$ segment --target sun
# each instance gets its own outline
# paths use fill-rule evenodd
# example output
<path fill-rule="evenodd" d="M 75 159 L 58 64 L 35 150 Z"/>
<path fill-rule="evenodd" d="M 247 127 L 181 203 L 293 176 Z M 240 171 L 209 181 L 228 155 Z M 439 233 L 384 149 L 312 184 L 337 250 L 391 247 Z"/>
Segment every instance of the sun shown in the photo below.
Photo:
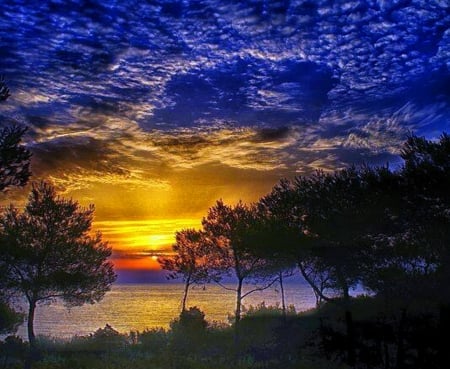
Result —
<path fill-rule="evenodd" d="M 154 261 L 157 261 L 158 260 L 158 256 L 154 255 L 152 257 L 151 255 L 151 259 Z"/>

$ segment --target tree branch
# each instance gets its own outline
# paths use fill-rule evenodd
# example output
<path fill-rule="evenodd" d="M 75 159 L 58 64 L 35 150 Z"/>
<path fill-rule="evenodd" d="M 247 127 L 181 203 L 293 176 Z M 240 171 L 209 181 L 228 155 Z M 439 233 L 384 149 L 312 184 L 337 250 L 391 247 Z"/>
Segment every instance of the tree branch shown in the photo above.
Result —
<path fill-rule="evenodd" d="M 298 263 L 299 269 L 303 277 L 306 281 L 312 288 L 317 295 L 321 298 L 326 301 L 331 301 L 332 299 L 324 295 L 322 292 L 314 283 L 309 277 L 304 268 L 301 262 L 299 261 Z"/>
<path fill-rule="evenodd" d="M 213 280 L 214 282 L 224 289 L 227 290 L 236 292 L 236 289 L 231 288 L 227 287 L 219 281 L 215 280 Z"/>
<path fill-rule="evenodd" d="M 265 286 L 256 288 L 247 292 L 246 293 L 242 295 L 241 299 L 242 299 L 254 292 L 258 291 L 262 291 L 270 287 L 276 282 L 280 279 L 278 278 L 275 279 L 270 282 L 270 283 Z"/>

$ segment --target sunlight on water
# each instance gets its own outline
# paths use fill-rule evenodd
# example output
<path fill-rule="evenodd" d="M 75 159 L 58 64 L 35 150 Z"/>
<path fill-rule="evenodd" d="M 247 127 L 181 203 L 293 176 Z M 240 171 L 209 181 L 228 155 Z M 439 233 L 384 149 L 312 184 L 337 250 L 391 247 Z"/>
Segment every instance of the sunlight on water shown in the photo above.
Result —
<path fill-rule="evenodd" d="M 127 333 L 132 330 L 142 331 L 146 328 L 159 327 L 167 328 L 171 320 L 178 316 L 180 310 L 183 284 L 124 284 L 122 285 L 114 285 L 112 289 L 100 303 L 68 309 L 60 302 L 50 305 L 40 305 L 36 311 L 35 330 L 36 334 L 55 337 L 66 338 L 76 335 L 86 335 L 93 332 L 107 323 L 120 332 Z M 235 296 L 232 291 L 225 290 L 218 286 L 207 286 L 205 290 L 199 287 L 191 290 L 188 301 L 188 306 L 197 306 L 204 311 L 208 320 L 213 320 L 227 322 L 228 314 L 234 312 Z M 309 286 L 299 283 L 285 285 L 286 304 L 293 304 L 298 311 L 305 310 L 314 307 L 315 302 L 314 295 Z M 244 306 L 257 305 L 263 301 L 268 305 L 274 305 L 280 302 L 281 294 L 276 288 L 260 292 L 255 292 L 244 299 Z M 16 333 L 26 339 L 26 327 L 22 325 Z"/>

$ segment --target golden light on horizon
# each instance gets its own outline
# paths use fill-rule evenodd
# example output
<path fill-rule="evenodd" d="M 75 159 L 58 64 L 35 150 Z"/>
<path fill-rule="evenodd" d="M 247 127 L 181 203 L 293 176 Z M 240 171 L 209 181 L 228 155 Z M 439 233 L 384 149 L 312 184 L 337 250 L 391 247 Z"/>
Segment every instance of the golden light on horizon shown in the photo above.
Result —
<path fill-rule="evenodd" d="M 175 232 L 185 228 L 200 228 L 201 224 L 201 219 L 167 219 L 145 220 L 113 220 L 97 221 L 93 223 L 94 230 L 102 232 L 103 239 L 109 243 L 113 250 L 113 254 L 112 261 L 117 269 L 149 269 L 153 270 L 160 269 L 157 259 L 160 254 L 170 253 L 172 244 L 175 242 Z"/>

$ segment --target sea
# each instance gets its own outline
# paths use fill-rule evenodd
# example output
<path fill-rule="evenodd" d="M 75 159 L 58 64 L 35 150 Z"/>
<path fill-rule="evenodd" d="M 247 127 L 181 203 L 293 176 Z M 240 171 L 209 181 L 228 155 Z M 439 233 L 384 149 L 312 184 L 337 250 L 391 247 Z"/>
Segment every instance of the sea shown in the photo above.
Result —
<path fill-rule="evenodd" d="M 75 336 L 84 336 L 92 333 L 108 324 L 121 333 L 126 333 L 159 327 L 168 328 L 171 321 L 179 315 L 181 308 L 181 300 L 184 287 L 182 283 L 149 283 L 145 284 L 114 284 L 111 289 L 100 302 L 92 305 L 88 304 L 78 307 L 67 308 L 62 301 L 38 305 L 35 317 L 35 331 L 36 335 L 65 339 Z M 190 289 L 187 303 L 188 307 L 196 306 L 202 310 L 209 321 L 228 322 L 229 315 L 233 313 L 235 306 L 235 293 L 216 285 L 208 285 L 204 287 L 198 286 Z M 285 285 L 285 300 L 287 305 L 293 305 L 297 311 L 303 311 L 315 307 L 315 298 L 312 289 L 304 282 L 292 282 Z M 275 287 L 262 291 L 254 292 L 246 297 L 243 302 L 245 307 L 256 306 L 263 303 L 267 306 L 281 304 L 281 293 L 279 288 Z M 16 334 L 24 339 L 27 339 L 26 322 L 19 327 Z M 27 306 L 22 306 L 24 312 Z M 228 285 L 229 289 L 234 285 Z"/>

